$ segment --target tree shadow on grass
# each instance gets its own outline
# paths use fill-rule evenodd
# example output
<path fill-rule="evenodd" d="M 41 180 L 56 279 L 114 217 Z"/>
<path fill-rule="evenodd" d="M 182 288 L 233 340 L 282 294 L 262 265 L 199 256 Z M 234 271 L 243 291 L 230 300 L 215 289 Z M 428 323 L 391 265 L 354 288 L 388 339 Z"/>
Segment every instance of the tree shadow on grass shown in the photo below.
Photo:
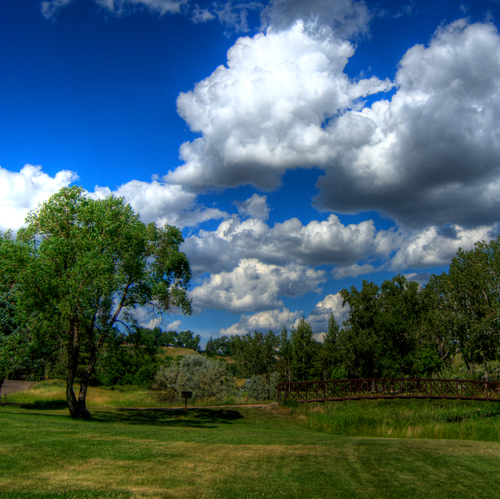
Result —
<path fill-rule="evenodd" d="M 224 424 L 231 424 L 235 421 L 244 418 L 238 410 L 227 408 L 216 409 L 212 408 L 204 408 L 190 409 L 186 412 L 182 409 L 128 409 L 110 410 L 89 408 L 92 415 L 91 423 L 116 423 L 157 427 L 215 428 Z M 44 416 L 68 418 L 69 414 L 58 414 L 37 412 L 41 411 L 68 410 L 67 401 L 38 401 L 34 403 L 1 403 L 0 406 L 8 406 L 26 410 L 30 413 L 37 410 L 36 416 Z"/>
<path fill-rule="evenodd" d="M 8 400 L 0 402 L 0 407 L 5 406 L 17 407 L 25 409 L 48 410 L 56 410 L 67 409 L 68 407 L 67 401 L 60 400 L 44 401 L 37 401 L 33 403 L 9 402 Z"/>
<path fill-rule="evenodd" d="M 169 427 L 206 428 L 216 428 L 222 424 L 232 424 L 232 422 L 243 418 L 242 414 L 238 411 L 233 409 L 191 409 L 187 412 L 182 409 L 125 409 L 116 412 L 96 411 L 92 413 L 92 420 L 101 423 L 114 423 L 148 425 L 154 426 Z"/>

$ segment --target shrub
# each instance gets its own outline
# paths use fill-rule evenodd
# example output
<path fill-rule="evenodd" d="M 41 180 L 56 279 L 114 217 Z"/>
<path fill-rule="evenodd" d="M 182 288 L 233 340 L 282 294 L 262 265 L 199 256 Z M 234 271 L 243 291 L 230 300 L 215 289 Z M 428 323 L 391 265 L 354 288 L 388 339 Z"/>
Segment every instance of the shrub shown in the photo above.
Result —
<path fill-rule="evenodd" d="M 173 401 L 180 398 L 181 392 L 185 390 L 193 392 L 193 398 L 200 399 L 214 398 L 220 400 L 236 394 L 236 384 L 234 379 L 229 375 L 225 361 L 215 361 L 200 355 L 190 355 L 182 358 L 178 365 L 170 367 L 162 367 L 156 372 L 152 388 L 154 396 L 161 401 Z"/>
<path fill-rule="evenodd" d="M 258 400 L 275 400 L 277 395 L 277 387 L 279 380 L 279 373 L 275 372 L 268 376 L 266 375 L 258 375 L 250 377 L 250 384 L 248 388 L 248 397 Z"/>

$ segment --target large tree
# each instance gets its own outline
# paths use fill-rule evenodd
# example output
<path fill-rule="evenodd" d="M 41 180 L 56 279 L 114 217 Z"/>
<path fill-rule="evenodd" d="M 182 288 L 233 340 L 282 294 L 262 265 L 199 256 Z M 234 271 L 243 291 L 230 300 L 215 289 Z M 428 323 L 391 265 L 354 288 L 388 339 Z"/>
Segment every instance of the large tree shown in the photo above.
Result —
<path fill-rule="evenodd" d="M 0 271 L 9 277 L 15 288 L 17 314 L 34 337 L 59 344 L 64 355 L 66 367 L 66 392 L 69 410 L 73 418 L 90 419 L 90 414 L 86 407 L 86 396 L 90 378 L 95 368 L 99 352 L 112 332 L 118 328 L 126 328 L 134 323 L 133 309 L 144 306 L 159 313 L 173 309 L 178 312 L 192 313 L 187 290 L 191 275 L 188 259 L 178 248 L 183 241 L 180 229 L 168 226 L 159 228 L 152 224 L 145 225 L 123 198 L 110 197 L 98 200 L 87 197 L 81 187 L 68 187 L 61 190 L 27 216 L 27 227 L 19 231 L 16 238 L 4 236 L 0 258 Z M 77 376 L 80 382 L 80 390 L 77 398 L 73 387 Z"/>
<path fill-rule="evenodd" d="M 448 274 L 444 273 L 439 276 L 432 276 L 428 286 L 434 290 L 436 298 L 436 310 L 440 313 L 439 321 L 446 329 L 461 352 L 466 365 L 470 368 L 474 362 L 484 362 L 486 380 L 488 378 L 487 361 L 495 358 L 498 352 L 500 340 L 500 237 L 490 242 L 477 242 L 473 250 L 467 251 L 460 249 L 452 260 Z"/>
<path fill-rule="evenodd" d="M 296 329 L 292 327 L 290 335 L 291 357 L 292 379 L 295 381 L 306 381 L 314 378 L 314 369 L 313 360 L 316 355 L 320 345 L 314 340 L 311 325 L 305 319 L 303 315 L 298 321 Z"/>
<path fill-rule="evenodd" d="M 364 281 L 360 292 L 354 286 L 349 290 L 343 289 L 340 293 L 344 301 L 350 308 L 347 319 L 336 343 L 337 353 L 351 377 L 390 377 L 423 374 L 437 370 L 440 366 L 435 343 L 428 340 L 423 331 L 427 311 L 422 290 L 416 282 L 408 281 L 404 276 L 398 275 L 392 279 L 384 281 L 380 287 L 373 283 Z"/>

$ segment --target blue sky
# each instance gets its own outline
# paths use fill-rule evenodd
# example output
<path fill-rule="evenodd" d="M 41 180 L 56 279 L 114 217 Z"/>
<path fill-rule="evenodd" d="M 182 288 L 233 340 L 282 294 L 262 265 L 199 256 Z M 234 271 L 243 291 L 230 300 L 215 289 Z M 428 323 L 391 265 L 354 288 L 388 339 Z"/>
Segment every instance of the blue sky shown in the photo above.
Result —
<path fill-rule="evenodd" d="M 331 310 L 340 322 L 346 316 L 337 291 L 368 279 L 379 283 L 399 273 L 424 284 L 430 273 L 444 271 L 458 248 L 497 236 L 500 200 L 500 38 L 496 29 L 500 20 L 500 2 L 493 0 L 468 2 L 317 0 L 198 2 L 187 0 L 9 0 L 2 3 L 0 26 L 0 230 L 20 228 L 27 213 L 63 186 L 77 183 L 97 198 L 112 194 L 124 196 L 145 221 L 181 226 L 194 275 L 190 291 L 195 313 L 190 317 L 166 316 L 161 326 L 193 330 L 203 337 L 291 327 L 303 313 L 317 334 L 324 333 Z M 154 325 L 145 313 L 139 317 L 144 324 Z"/>

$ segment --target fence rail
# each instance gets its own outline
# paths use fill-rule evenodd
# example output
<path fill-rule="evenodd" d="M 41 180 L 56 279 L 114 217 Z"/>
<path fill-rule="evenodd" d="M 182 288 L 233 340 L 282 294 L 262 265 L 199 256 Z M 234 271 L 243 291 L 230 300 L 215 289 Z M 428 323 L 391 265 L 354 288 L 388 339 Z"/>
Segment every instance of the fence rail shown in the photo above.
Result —
<path fill-rule="evenodd" d="M 480 381 L 440 379 L 410 378 L 372 378 L 368 379 L 354 379 L 299 382 L 282 383 L 278 384 L 278 401 L 316 402 L 350 400 L 391 398 L 427 398 L 495 401 L 500 402 L 500 383 Z"/>

